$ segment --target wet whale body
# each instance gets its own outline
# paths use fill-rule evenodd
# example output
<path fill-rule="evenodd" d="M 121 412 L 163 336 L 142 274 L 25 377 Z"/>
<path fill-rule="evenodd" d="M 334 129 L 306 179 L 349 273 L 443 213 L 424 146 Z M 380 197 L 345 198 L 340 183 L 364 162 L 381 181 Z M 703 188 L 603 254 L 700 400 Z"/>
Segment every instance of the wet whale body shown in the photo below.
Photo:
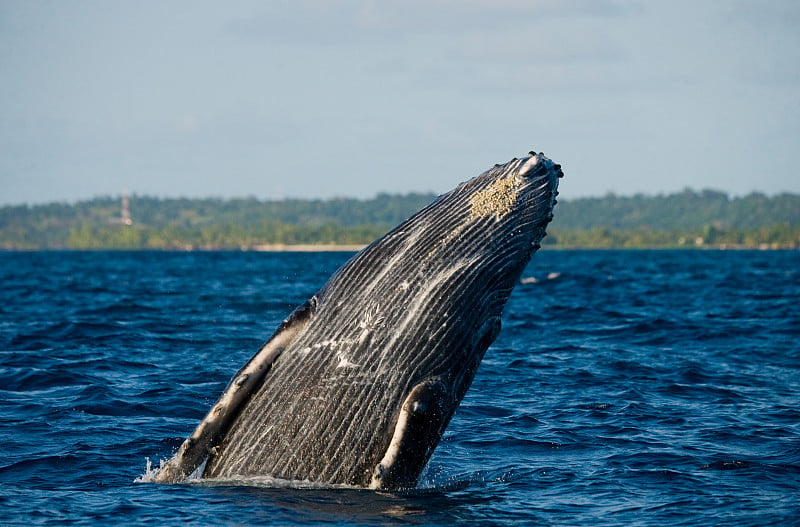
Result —
<path fill-rule="evenodd" d="M 467 389 L 487 349 L 499 332 L 501 312 L 520 275 L 539 245 L 552 214 L 562 167 L 541 154 L 534 153 L 496 166 L 447 193 L 360 252 L 343 265 L 313 297 L 295 310 L 233 379 L 197 429 L 151 479 L 160 482 L 180 482 L 189 477 L 235 479 L 259 476 L 383 489 L 413 488 Z"/>

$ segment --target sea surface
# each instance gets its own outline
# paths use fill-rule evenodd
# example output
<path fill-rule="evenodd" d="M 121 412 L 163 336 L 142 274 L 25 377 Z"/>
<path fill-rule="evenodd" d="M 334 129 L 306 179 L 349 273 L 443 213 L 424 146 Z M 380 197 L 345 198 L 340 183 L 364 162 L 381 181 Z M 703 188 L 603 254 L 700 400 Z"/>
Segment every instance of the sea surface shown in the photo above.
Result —
<path fill-rule="evenodd" d="M 382 492 L 274 482 L 248 486 L 188 484 L 162 485 L 139 481 L 162 460 L 168 458 L 202 418 L 231 378 L 295 306 L 313 294 L 352 253 L 144 252 L 80 252 L 0 253 L 0 525 L 403 525 L 407 524 L 536 525 L 694 525 L 699 526 L 800 525 L 800 252 L 692 251 L 543 251 L 537 253 L 505 309 L 503 330 L 489 349 L 472 386 L 414 492 Z"/>

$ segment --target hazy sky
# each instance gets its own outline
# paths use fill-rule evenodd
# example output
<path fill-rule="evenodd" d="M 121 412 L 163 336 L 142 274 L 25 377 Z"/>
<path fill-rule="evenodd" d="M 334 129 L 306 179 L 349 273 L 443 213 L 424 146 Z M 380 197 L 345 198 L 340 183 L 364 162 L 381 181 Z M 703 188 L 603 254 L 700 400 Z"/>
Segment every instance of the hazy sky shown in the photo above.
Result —
<path fill-rule="evenodd" d="M 793 0 L 677 0 L 247 1 L 0 1 L 0 204 L 76 200 L 124 191 L 165 197 L 254 196 L 260 198 L 352 196 L 369 198 L 379 192 L 444 191 L 494 165 L 535 148 L 563 165 L 562 198 L 714 188 L 734 194 L 800 192 L 800 178 L 794 158 L 800 151 L 800 2 Z"/>

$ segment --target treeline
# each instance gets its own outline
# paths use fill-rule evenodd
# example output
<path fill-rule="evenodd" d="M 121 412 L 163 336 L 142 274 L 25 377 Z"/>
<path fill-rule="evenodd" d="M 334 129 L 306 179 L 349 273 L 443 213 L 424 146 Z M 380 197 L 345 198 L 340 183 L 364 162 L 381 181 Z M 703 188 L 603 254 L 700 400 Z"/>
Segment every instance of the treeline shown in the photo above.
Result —
<path fill-rule="evenodd" d="M 553 235 L 545 241 L 561 248 L 584 248 L 591 249 L 614 248 L 724 248 L 733 249 L 737 248 L 780 249 L 800 249 L 800 226 L 783 223 L 750 229 L 740 228 L 718 228 L 710 224 L 702 228 L 678 230 L 655 230 L 644 227 L 636 229 L 613 229 L 606 227 L 597 227 L 585 230 L 572 230 L 550 229 Z"/>
<path fill-rule="evenodd" d="M 403 195 L 380 194 L 369 200 L 338 198 L 327 200 L 300 200 L 260 201 L 255 198 L 219 199 L 164 199 L 146 196 L 131 196 L 130 203 L 132 226 L 121 224 L 121 199 L 117 197 L 101 197 L 74 204 L 57 203 L 0 207 L 0 249 L 175 249 L 209 248 L 231 249 L 270 244 L 365 244 L 436 199 L 434 194 L 411 193 Z"/>
<path fill-rule="evenodd" d="M 652 230 L 663 231 L 689 230 L 712 226 L 723 228 L 755 229 L 766 226 L 781 224 L 800 225 L 800 195 L 784 193 L 771 197 L 756 192 L 742 197 L 731 198 L 723 192 L 708 190 L 697 192 L 687 189 L 682 192 L 668 195 L 649 196 L 640 194 L 632 196 L 618 196 L 611 194 L 598 198 L 584 198 L 559 202 L 557 213 L 557 221 L 560 228 L 572 230 L 587 230 L 599 227 L 614 229 L 638 229 L 644 227 Z"/>
<path fill-rule="evenodd" d="M 417 193 L 402 195 L 381 194 L 369 200 L 350 199 L 261 201 L 254 198 L 232 199 L 163 199 L 145 196 L 132 196 L 130 200 L 132 225 L 121 223 L 120 198 L 102 197 L 73 204 L 57 203 L 0 207 L 0 248 L 9 250 L 66 249 L 250 249 L 267 245 L 328 244 L 360 245 L 368 243 L 435 199 L 434 195 Z M 759 193 L 731 199 L 724 193 L 708 190 L 697 192 L 688 190 L 672 195 L 588 198 L 560 200 L 545 243 L 562 248 L 727 247 L 800 248 L 800 195 L 785 194 L 769 197 Z"/>
<path fill-rule="evenodd" d="M 67 249 L 109 249 L 202 250 L 233 249 L 246 250 L 263 248 L 276 245 L 364 245 L 385 233 L 387 229 L 373 225 L 345 227 L 328 224 L 320 226 L 307 226 L 265 221 L 258 225 L 222 224 L 191 228 L 176 226 L 157 228 L 133 225 L 129 226 L 99 227 L 86 224 L 71 229 L 64 245 Z"/>

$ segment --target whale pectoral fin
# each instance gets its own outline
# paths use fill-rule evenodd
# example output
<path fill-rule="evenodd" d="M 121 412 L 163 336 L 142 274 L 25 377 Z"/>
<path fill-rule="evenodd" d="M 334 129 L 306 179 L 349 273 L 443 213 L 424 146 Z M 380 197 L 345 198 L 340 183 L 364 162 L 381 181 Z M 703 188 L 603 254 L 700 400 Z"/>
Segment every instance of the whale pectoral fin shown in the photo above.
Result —
<path fill-rule="evenodd" d="M 437 445 L 442 434 L 447 392 L 444 384 L 438 378 L 427 380 L 415 386 L 403 402 L 390 444 L 383 458 L 375 467 L 370 484 L 371 489 L 386 489 L 413 488 L 416 484 L 418 477 Z"/>
<path fill-rule="evenodd" d="M 248 398 L 262 383 L 271 366 L 280 355 L 296 338 L 312 319 L 317 306 L 316 295 L 299 307 L 283 322 L 272 336 L 234 377 L 213 407 L 191 435 L 186 439 L 173 457 L 161 466 L 151 481 L 166 483 L 180 482 L 188 477 L 209 457 Z"/>

